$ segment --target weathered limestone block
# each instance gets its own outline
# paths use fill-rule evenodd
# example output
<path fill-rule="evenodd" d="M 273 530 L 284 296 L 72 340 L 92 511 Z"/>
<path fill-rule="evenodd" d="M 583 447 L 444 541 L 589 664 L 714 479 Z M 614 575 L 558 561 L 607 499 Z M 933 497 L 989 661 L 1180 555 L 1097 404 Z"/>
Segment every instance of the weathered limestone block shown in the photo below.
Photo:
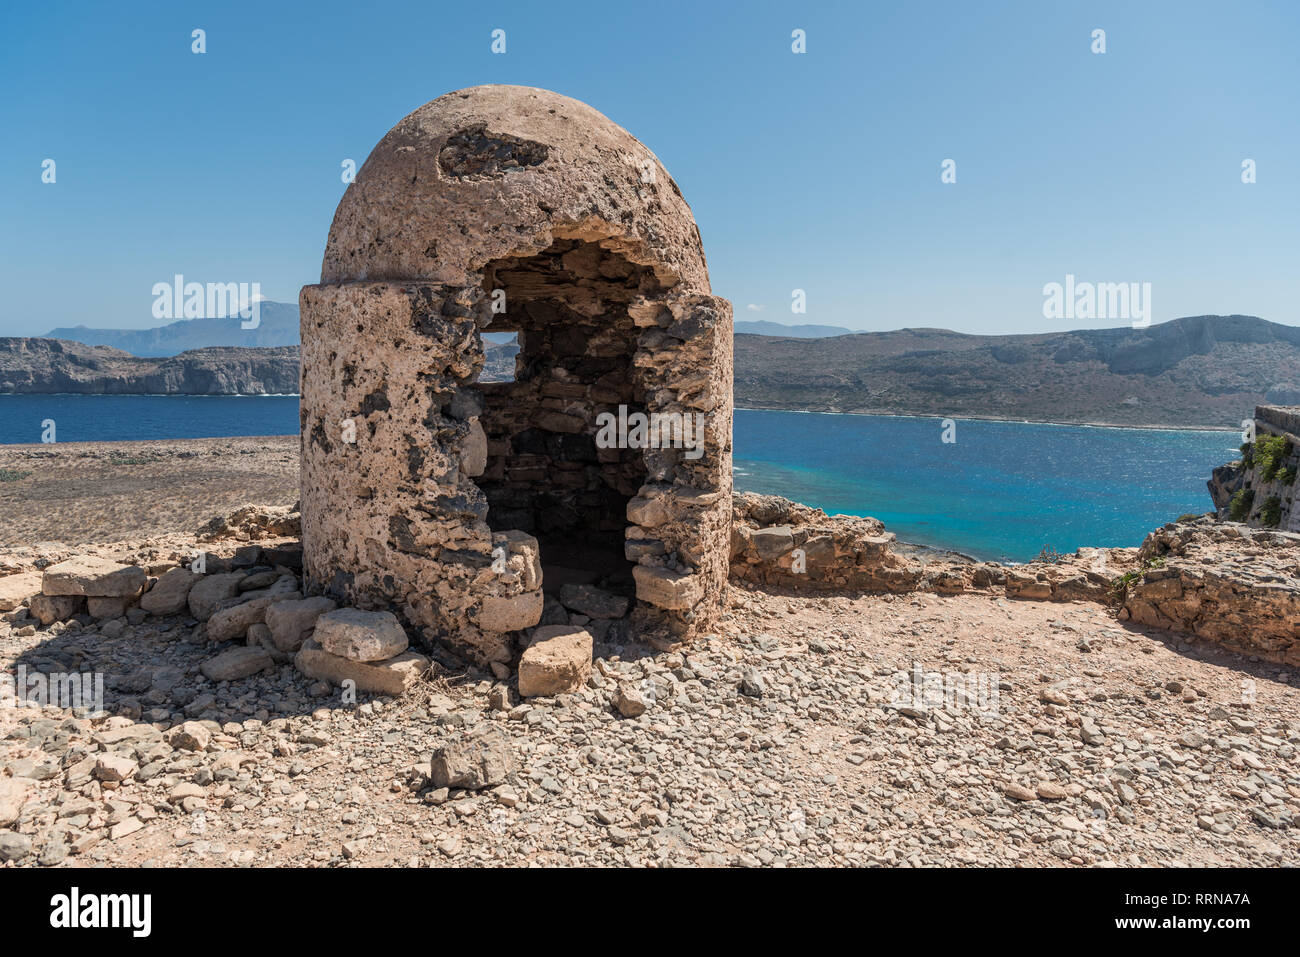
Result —
<path fill-rule="evenodd" d="M 202 577 L 181 566 L 167 570 L 145 593 L 140 600 L 140 607 L 147 612 L 160 616 L 178 614 L 187 608 L 189 594 L 191 589 Z"/>
<path fill-rule="evenodd" d="M 48 625 L 58 621 L 68 620 L 81 611 L 84 606 L 85 598 L 78 596 L 66 595 L 52 596 L 41 594 L 32 597 L 29 601 L 29 612 L 41 625 Z"/>
<path fill-rule="evenodd" d="M 1148 534 L 1137 554 L 1143 563 L 1135 580 L 1128 583 L 1122 598 L 1121 619 L 1215 641 L 1232 651 L 1291 666 L 1300 664 L 1300 534 L 1252 528 L 1246 525 L 1202 519 L 1169 524 Z"/>
<path fill-rule="evenodd" d="M 390 612 L 371 612 L 350 608 L 343 608 L 324 613 L 317 619 L 313 638 L 328 653 L 357 662 L 370 662 L 383 661 L 399 655 L 407 649 L 409 640 L 397 617 Z"/>
<path fill-rule="evenodd" d="M 636 589 L 638 599 L 660 608 L 675 610 L 689 609 L 698 602 L 702 590 L 700 578 L 695 575 L 639 564 L 634 570 Z"/>
<path fill-rule="evenodd" d="M 593 636 L 585 629 L 562 625 L 538 627 L 533 634 L 531 642 L 520 658 L 518 681 L 520 697 L 547 696 L 576 692 L 584 686 L 591 673 L 593 646 Z"/>
<path fill-rule="evenodd" d="M 41 590 L 45 595 L 58 596 L 132 597 L 139 593 L 148 579 L 143 569 L 133 565 L 123 565 L 97 556 L 80 556 L 56 564 L 45 569 Z"/>
<path fill-rule="evenodd" d="M 320 616 L 335 609 L 337 604 L 323 595 L 299 600 L 287 600 L 274 603 L 267 608 L 264 621 L 269 632 L 268 636 L 275 649 L 283 653 L 297 652 L 306 638 L 310 636 Z"/>
<path fill-rule="evenodd" d="M 477 615 L 477 623 L 484 630 L 490 632 L 510 632 L 525 629 L 536 625 L 541 617 L 544 601 L 542 592 L 538 590 L 507 597 L 489 596 L 483 599 L 482 606 Z"/>
<path fill-rule="evenodd" d="M 342 687 L 346 681 L 353 681 L 357 691 L 399 696 L 414 687 L 430 666 L 429 658 L 410 650 L 387 660 L 372 662 L 355 661 L 331 654 L 323 649 L 312 639 L 306 639 L 295 657 L 295 666 L 302 674 Z"/>
<path fill-rule="evenodd" d="M 201 621 L 209 619 L 223 601 L 235 597 L 238 593 L 238 583 L 244 577 L 242 573 L 233 572 L 201 576 L 192 583 L 187 595 L 187 605 L 192 616 Z"/>
<path fill-rule="evenodd" d="M 1012 597 L 1035 600 L 1047 599 L 1051 597 L 1052 588 L 1049 582 L 1044 579 L 1040 580 L 1037 574 L 1011 570 L 1006 573 L 1006 590 L 1008 597 Z"/>

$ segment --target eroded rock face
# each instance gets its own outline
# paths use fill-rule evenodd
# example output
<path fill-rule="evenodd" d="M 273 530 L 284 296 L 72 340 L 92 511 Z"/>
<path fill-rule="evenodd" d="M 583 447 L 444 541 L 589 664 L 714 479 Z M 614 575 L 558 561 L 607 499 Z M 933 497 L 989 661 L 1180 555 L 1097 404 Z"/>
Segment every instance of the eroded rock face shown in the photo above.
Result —
<path fill-rule="evenodd" d="M 1300 665 L 1300 534 L 1254 529 L 1239 523 L 1214 523 L 1206 519 L 1167 525 L 1150 533 L 1139 550 L 1144 570 L 1128 587 L 1120 617 L 1137 623 L 1191 634 L 1218 642 L 1230 650 L 1289 665 Z"/>
<path fill-rule="evenodd" d="M 835 515 L 773 495 L 738 493 L 733 496 L 733 519 L 731 535 L 731 581 L 751 587 L 780 587 L 797 591 L 906 593 L 918 591 L 948 595 L 1001 589 L 1008 598 L 1056 602 L 1087 601 L 1116 605 L 1121 597 L 1115 586 L 1126 573 L 1137 568 L 1137 549 L 1081 549 L 1071 555 L 1058 555 L 1011 567 L 900 545 L 876 518 Z"/>
<path fill-rule="evenodd" d="M 1300 406 L 1257 406 L 1254 415 L 1255 440 L 1242 446 L 1243 459 L 1215 468 L 1207 485 L 1219 518 L 1254 526 L 1300 533 L 1300 508 L 1296 504 L 1297 475 L 1300 471 Z"/>
<path fill-rule="evenodd" d="M 393 610 L 430 639 L 444 640 L 479 662 L 511 663 L 541 616 L 548 566 L 559 582 L 597 587 L 647 638 L 683 640 L 712 624 L 719 613 L 726 581 L 731 489 L 732 319 L 730 304 L 711 295 L 700 240 L 690 210 L 666 171 L 638 140 L 583 103 L 532 88 L 487 86 L 447 94 L 406 117 L 377 146 L 340 203 L 327 245 L 320 284 L 302 290 L 302 529 L 307 590 L 362 609 Z M 517 332 L 519 345 L 514 381 L 483 383 L 483 332 Z"/>

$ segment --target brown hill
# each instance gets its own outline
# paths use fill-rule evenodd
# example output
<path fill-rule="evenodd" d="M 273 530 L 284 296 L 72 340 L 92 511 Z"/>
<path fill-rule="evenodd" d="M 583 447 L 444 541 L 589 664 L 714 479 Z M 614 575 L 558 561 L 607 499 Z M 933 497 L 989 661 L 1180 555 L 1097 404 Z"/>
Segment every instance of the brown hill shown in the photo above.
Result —
<path fill-rule="evenodd" d="M 1300 396 L 1300 329 L 1246 316 L 1203 316 L 1177 319 L 1144 329 L 1087 330 L 1031 335 L 975 336 L 934 329 L 911 329 L 814 339 L 737 335 L 736 340 L 735 400 L 738 407 L 1006 418 L 1038 421 L 1148 425 L 1235 427 L 1259 404 L 1295 402 Z"/>

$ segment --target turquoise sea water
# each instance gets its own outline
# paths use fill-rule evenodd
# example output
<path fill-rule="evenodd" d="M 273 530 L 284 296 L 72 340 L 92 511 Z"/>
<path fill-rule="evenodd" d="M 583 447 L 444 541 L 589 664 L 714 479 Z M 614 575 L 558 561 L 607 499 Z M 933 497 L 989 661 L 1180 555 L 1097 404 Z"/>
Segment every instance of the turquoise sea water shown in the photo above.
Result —
<path fill-rule="evenodd" d="M 1236 456 L 1241 436 L 1234 432 L 1100 428 L 957 419 L 954 444 L 943 444 L 941 419 L 758 411 L 737 411 L 735 426 L 735 482 L 737 489 L 777 494 L 839 513 L 876 516 L 902 540 L 952 549 L 983 559 L 1027 561 L 1048 545 L 1063 553 L 1084 546 L 1132 546 L 1140 543 L 1146 532 L 1185 513 L 1203 513 L 1213 508 L 1205 485 L 1213 469 Z"/>
<path fill-rule="evenodd" d="M 779 494 L 829 511 L 877 517 L 902 540 L 952 549 L 981 558 L 1016 561 L 1031 560 L 1046 544 L 1063 553 L 1084 545 L 1125 546 L 1138 544 L 1147 531 L 1184 513 L 1202 513 L 1212 508 L 1205 484 L 1213 468 L 1233 458 L 1240 440 L 1238 433 L 1099 428 L 956 420 L 956 443 L 943 443 L 940 419 L 739 410 L 735 418 L 735 472 L 737 489 Z M 53 419 L 58 442 L 296 434 L 298 427 L 298 397 L 56 396 L 0 396 L 0 444 L 41 441 L 42 421 Z"/>

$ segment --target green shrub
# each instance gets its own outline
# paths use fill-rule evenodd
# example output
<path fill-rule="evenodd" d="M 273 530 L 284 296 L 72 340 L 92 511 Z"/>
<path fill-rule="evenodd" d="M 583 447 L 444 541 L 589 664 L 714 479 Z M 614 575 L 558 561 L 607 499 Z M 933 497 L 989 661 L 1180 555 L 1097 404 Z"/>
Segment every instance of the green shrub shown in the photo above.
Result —
<path fill-rule="evenodd" d="M 1242 521 L 1250 514 L 1254 498 L 1254 491 L 1250 489 L 1241 489 L 1233 495 L 1230 503 L 1229 518 L 1233 521 Z"/>
<path fill-rule="evenodd" d="M 1288 486 L 1294 484 L 1297 474 L 1297 467 L 1279 469 L 1276 475 L 1277 480 L 1283 484 Z"/>
<path fill-rule="evenodd" d="M 0 469 L 0 482 L 12 482 L 21 480 L 31 474 L 30 472 L 11 469 Z"/>
<path fill-rule="evenodd" d="M 1275 527 L 1279 524 L 1281 516 L 1281 505 L 1280 498 L 1276 496 L 1272 496 L 1266 500 L 1260 511 L 1260 516 L 1261 522 L 1264 526 Z"/>
<path fill-rule="evenodd" d="M 1260 477 L 1265 481 L 1272 481 L 1285 461 L 1292 454 L 1292 448 L 1290 442 L 1282 436 L 1270 436 L 1259 437 L 1255 444 L 1254 460 L 1260 472 Z"/>
<path fill-rule="evenodd" d="M 1181 524 L 1182 523 L 1194 521 L 1202 517 L 1198 514 L 1190 513 L 1184 513 L 1177 518 L 1176 522 Z"/>
<path fill-rule="evenodd" d="M 1164 567 L 1167 561 L 1162 557 L 1155 557 L 1144 561 L 1139 569 L 1128 572 L 1116 579 L 1112 586 L 1112 592 L 1122 600 L 1126 595 L 1131 586 L 1142 579 L 1147 570 Z"/>

